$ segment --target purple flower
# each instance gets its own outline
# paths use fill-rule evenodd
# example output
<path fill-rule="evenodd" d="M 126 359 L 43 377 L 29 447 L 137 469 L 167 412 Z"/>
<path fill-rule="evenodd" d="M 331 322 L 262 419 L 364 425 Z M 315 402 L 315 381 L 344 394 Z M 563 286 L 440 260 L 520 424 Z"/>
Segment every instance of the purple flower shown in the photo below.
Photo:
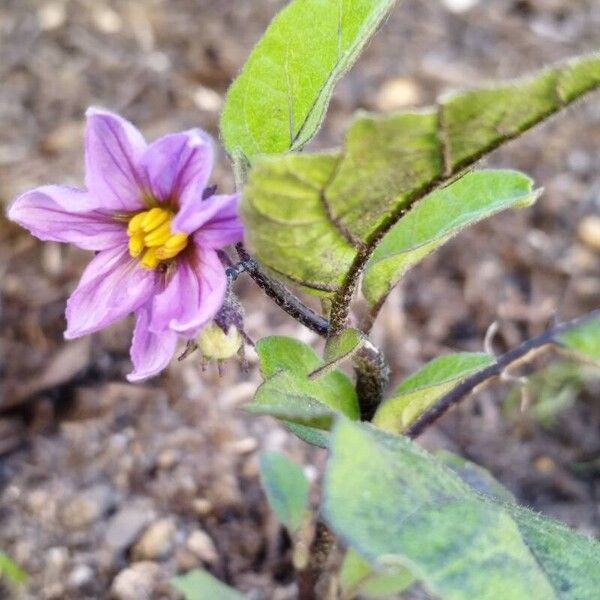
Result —
<path fill-rule="evenodd" d="M 153 376 L 166 367 L 175 351 L 178 338 L 192 339 L 217 314 L 224 301 L 228 281 L 216 250 L 242 239 L 243 228 L 236 211 L 240 195 L 220 195 L 204 194 L 213 164 L 212 139 L 200 129 L 167 135 L 148 145 L 139 131 L 119 116 L 93 107 L 87 113 L 88 118 L 85 139 L 86 191 L 60 186 L 43 186 L 27 192 L 15 200 L 8 212 L 8 216 L 40 239 L 70 243 L 97 253 L 84 272 L 78 286 L 68 300 L 66 311 L 67 325 L 65 337 L 71 339 L 94 332 L 133 312 L 137 317 L 131 348 L 134 370 L 127 378 L 132 381 Z"/>

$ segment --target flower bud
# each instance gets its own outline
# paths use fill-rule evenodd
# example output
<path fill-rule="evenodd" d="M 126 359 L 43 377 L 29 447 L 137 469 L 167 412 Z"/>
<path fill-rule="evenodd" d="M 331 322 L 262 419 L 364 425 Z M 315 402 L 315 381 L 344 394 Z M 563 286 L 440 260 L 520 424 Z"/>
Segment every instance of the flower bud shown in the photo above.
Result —
<path fill-rule="evenodd" d="M 232 357 L 238 353 L 243 343 L 243 337 L 238 328 L 231 324 L 226 331 L 219 325 L 213 321 L 204 328 L 200 333 L 197 340 L 198 346 L 204 358 L 208 360 L 224 360 Z"/>

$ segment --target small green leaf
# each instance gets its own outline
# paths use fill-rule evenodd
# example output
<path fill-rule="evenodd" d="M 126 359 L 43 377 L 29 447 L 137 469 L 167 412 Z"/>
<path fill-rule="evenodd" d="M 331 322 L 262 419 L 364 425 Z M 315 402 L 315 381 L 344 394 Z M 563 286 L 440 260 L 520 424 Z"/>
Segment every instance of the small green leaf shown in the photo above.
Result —
<path fill-rule="evenodd" d="M 343 594 L 345 598 L 353 597 L 359 592 L 361 597 L 374 598 L 380 598 L 399 593 L 409 588 L 415 580 L 409 570 L 403 567 L 396 567 L 386 571 L 374 571 L 369 562 L 361 557 L 357 552 L 350 548 L 346 554 L 340 570 L 340 582 Z"/>
<path fill-rule="evenodd" d="M 331 455 L 325 477 L 323 511 L 325 519 L 338 535 L 372 564 L 382 567 L 405 566 L 434 594 L 448 600 L 577 600 L 594 598 L 600 585 L 600 544 L 515 504 L 494 502 L 471 489 L 454 472 L 406 437 L 382 432 L 371 425 L 340 419 L 332 432 Z"/>
<path fill-rule="evenodd" d="M 217 579 L 205 570 L 199 569 L 195 569 L 188 572 L 183 575 L 172 578 L 170 582 L 173 587 L 183 594 L 186 600 L 245 600 L 246 597 Z"/>
<path fill-rule="evenodd" d="M 594 361 L 600 362 L 600 316 L 591 319 L 585 322 L 573 329 L 558 336 L 557 341 L 563 345 L 579 354 L 592 359 Z"/>
<path fill-rule="evenodd" d="M 491 355 L 484 353 L 457 353 L 438 357 L 428 363 L 418 371 L 402 382 L 396 389 L 392 397 L 384 401 L 378 409 L 373 419 L 373 423 L 384 430 L 402 432 L 426 410 L 440 398 L 468 376 L 494 363 L 495 359 Z"/>
<path fill-rule="evenodd" d="M 354 62 L 361 50 L 393 5 L 394 0 L 296 0 L 289 3 L 275 18 L 249 57 L 241 73 L 229 90 L 221 120 L 221 130 L 226 148 L 233 157 L 241 153 L 249 162 L 257 153 L 278 153 L 300 148 L 314 136 L 320 126 L 335 85 Z"/>
<path fill-rule="evenodd" d="M 532 190 L 533 183 L 530 178 L 516 171 L 482 171 L 468 173 L 454 183 L 431 194 L 424 199 L 389 231 L 378 246 L 367 264 L 363 280 L 363 292 L 371 304 L 378 304 L 409 269 L 460 232 L 464 228 L 508 208 L 530 206 L 539 195 Z"/>
<path fill-rule="evenodd" d="M 270 505 L 283 525 L 292 533 L 298 530 L 306 517 L 309 497 L 309 483 L 302 469 L 283 454 L 274 452 L 266 452 L 261 456 L 260 465 L 261 480 Z"/>
<path fill-rule="evenodd" d="M 371 263 L 364 290 L 373 302 L 380 301 L 402 273 L 463 227 L 519 202 L 519 193 L 524 204 L 533 200 L 529 180 L 517 175 L 498 174 L 493 195 L 482 184 L 483 179 L 492 175 L 468 175 L 443 189 L 439 189 L 489 152 L 518 136 L 586 93 L 600 87 L 600 55 L 589 55 L 542 71 L 528 78 L 467 91 L 444 98 L 434 107 L 385 115 L 360 114 L 348 130 L 343 149 L 329 153 L 261 157 L 255 160 L 243 195 L 242 212 L 249 244 L 260 261 L 276 274 L 302 286 L 309 292 L 321 295 L 334 295 L 347 281 L 357 255 L 370 257 L 382 233 L 387 246 Z M 425 208 L 415 207 L 417 231 L 409 237 L 413 246 L 404 246 L 401 222 L 412 214 L 405 211 L 420 201 Z M 453 203 L 446 222 L 440 204 L 449 198 Z M 510 184 L 517 196 L 512 198 Z M 435 226 L 426 219 L 435 218 Z"/>
<path fill-rule="evenodd" d="M 5 553 L 0 550 L 0 576 L 5 577 L 16 584 L 22 584 L 26 582 L 28 578 L 27 572 Z"/>
<path fill-rule="evenodd" d="M 318 378 L 340 366 L 344 361 L 348 360 L 358 352 L 363 347 L 367 340 L 365 336 L 360 330 L 352 328 L 347 328 L 338 335 L 329 338 L 326 343 L 324 354 L 324 358 L 325 364 L 314 371 L 309 376 L 310 379 Z"/>
<path fill-rule="evenodd" d="M 259 414 L 268 414 L 297 425 L 319 429 L 329 429 L 335 414 L 340 413 L 352 419 L 357 419 L 359 415 L 358 401 L 354 387 L 346 375 L 339 371 L 333 371 L 313 381 L 308 378 L 309 374 L 323 365 L 323 361 L 311 347 L 297 340 L 281 336 L 272 336 L 260 340 L 257 345 L 261 369 L 265 382 L 258 388 L 253 402 L 245 407 L 248 411 Z M 292 427 L 294 432 L 310 443 L 314 443 L 310 432 L 297 427 Z M 316 436 L 319 442 L 323 442 L 323 436 Z M 308 433 L 305 438 L 301 433 Z"/>

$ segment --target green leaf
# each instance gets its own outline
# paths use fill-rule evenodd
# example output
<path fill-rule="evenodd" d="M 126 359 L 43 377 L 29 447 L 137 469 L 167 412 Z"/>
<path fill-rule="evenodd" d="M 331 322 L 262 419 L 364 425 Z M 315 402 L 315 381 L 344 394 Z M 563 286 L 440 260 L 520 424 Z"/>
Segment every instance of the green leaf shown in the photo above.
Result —
<path fill-rule="evenodd" d="M 484 468 L 456 454 L 443 450 L 439 450 L 435 452 L 436 458 L 445 464 L 451 469 L 468 485 L 476 491 L 481 494 L 499 502 L 514 503 L 515 499 L 513 495 Z"/>
<path fill-rule="evenodd" d="M 600 544 L 530 511 L 512 504 L 493 502 L 467 486 L 455 473 L 407 438 L 383 432 L 370 425 L 340 419 L 332 433 L 331 454 L 325 477 L 323 513 L 328 523 L 341 538 L 371 562 L 382 567 L 404 565 L 433 593 L 448 600 L 579 600 L 595 597 L 600 583 Z"/>
<path fill-rule="evenodd" d="M 325 364 L 314 371 L 309 376 L 310 379 L 316 379 L 340 366 L 344 361 L 348 360 L 358 352 L 367 342 L 366 337 L 360 330 L 353 328 L 347 328 L 338 335 L 328 338 L 324 352 L 324 358 Z"/>
<path fill-rule="evenodd" d="M 360 416 L 355 388 L 346 375 L 339 371 L 333 371 L 313 381 L 308 378 L 309 374 L 323 365 L 323 361 L 311 347 L 297 340 L 281 336 L 272 336 L 260 340 L 257 345 L 261 369 L 265 382 L 258 388 L 253 402 L 245 406 L 246 410 L 258 414 L 267 414 L 294 424 L 319 429 L 329 429 L 334 415 L 340 413 L 352 419 L 356 419 Z M 292 427 L 293 431 L 310 443 L 314 442 L 314 437 L 319 441 L 323 440 L 322 436 L 313 436 L 297 427 Z M 302 433 L 309 434 L 303 438 Z"/>
<path fill-rule="evenodd" d="M 594 361 L 600 362 L 600 315 L 585 322 L 571 330 L 564 333 L 558 336 L 557 341 L 568 348 Z"/>
<path fill-rule="evenodd" d="M 529 78 L 485 87 L 442 98 L 436 107 L 383 115 L 361 114 L 350 127 L 341 152 L 261 157 L 255 160 L 243 197 L 242 210 L 248 241 L 260 261 L 276 274 L 303 286 L 312 293 L 330 295 L 338 291 L 350 277 L 352 265 L 361 264 L 371 256 L 380 238 L 400 222 L 409 208 L 433 192 L 435 198 L 422 201 L 428 205 L 421 214 L 429 217 L 433 206 L 440 232 L 420 221 L 421 250 L 424 255 L 457 229 L 510 205 L 510 184 L 506 179 L 497 181 L 499 197 L 465 198 L 463 194 L 470 190 L 482 192 L 478 178 L 491 175 L 473 175 L 453 183 L 457 188 L 436 191 L 487 153 L 524 132 L 586 93 L 600 86 L 600 55 L 590 55 L 543 71 Z M 400 260 L 399 266 L 389 265 L 388 283 L 372 274 L 366 289 L 372 300 L 380 298 L 407 266 Z M 440 201 L 464 187 L 464 193 L 457 195 L 469 208 L 464 214 L 455 203 L 450 222 L 458 218 L 457 227 L 448 227 L 439 214 Z M 512 184 L 523 193 L 523 202 L 533 199 L 526 189 L 529 181 L 512 174 Z M 399 260 L 390 241 L 388 263 Z M 373 269 L 382 269 L 386 261 L 374 260 Z M 421 258 L 415 253 L 410 254 L 409 266 Z M 398 235 L 390 233 L 390 239 L 398 242 Z"/>
<path fill-rule="evenodd" d="M 392 397 L 384 401 L 378 409 L 373 419 L 373 423 L 382 429 L 401 432 L 417 419 L 424 411 L 468 376 L 494 363 L 494 357 L 485 353 L 457 353 L 438 357 L 428 363 L 418 371 L 402 382 L 396 389 Z"/>
<path fill-rule="evenodd" d="M 358 592 L 362 597 L 379 598 L 397 594 L 409 588 L 416 581 L 409 570 L 403 567 L 397 567 L 384 571 L 374 571 L 369 562 L 361 557 L 357 552 L 350 548 L 345 555 L 340 571 L 340 582 L 344 598 L 354 597 Z"/>
<path fill-rule="evenodd" d="M 366 266 L 362 289 L 368 301 L 373 305 L 385 298 L 392 288 L 410 268 L 448 241 L 466 227 L 511 207 L 526 207 L 531 205 L 539 194 L 533 191 L 533 181 L 523 174 L 515 171 L 483 171 L 470 172 L 451 185 L 431 193 L 392 228 L 377 247 Z"/>
<path fill-rule="evenodd" d="M 278 153 L 300 148 L 314 136 L 321 124 L 335 85 L 352 65 L 363 47 L 387 14 L 395 0 L 296 0 L 289 3 L 275 18 L 249 57 L 241 73 L 229 89 L 221 120 L 221 130 L 226 149 L 233 156 L 241 155 L 251 162 L 255 155 L 261 153 Z"/>
<path fill-rule="evenodd" d="M 275 452 L 266 452 L 261 456 L 260 465 L 261 480 L 270 505 L 283 525 L 292 533 L 298 530 L 306 517 L 309 498 L 309 483 L 302 469 L 283 454 Z"/>
<path fill-rule="evenodd" d="M 0 576 L 8 578 L 11 581 L 16 584 L 22 584 L 26 582 L 28 578 L 27 572 L 5 553 L 0 550 Z"/>
<path fill-rule="evenodd" d="M 212 600 L 243 600 L 247 597 L 241 594 L 232 588 L 223 583 L 204 570 L 200 569 L 194 569 L 181 576 L 175 577 L 170 580 L 171 585 L 181 593 L 183 594 L 186 600 L 206 600 L 210 598 Z"/>

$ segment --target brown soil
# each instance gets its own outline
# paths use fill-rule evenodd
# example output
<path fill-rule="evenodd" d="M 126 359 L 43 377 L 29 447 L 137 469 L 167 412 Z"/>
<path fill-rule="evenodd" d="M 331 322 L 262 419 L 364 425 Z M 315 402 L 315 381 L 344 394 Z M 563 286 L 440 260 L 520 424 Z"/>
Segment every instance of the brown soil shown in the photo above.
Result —
<path fill-rule="evenodd" d="M 284 450 L 318 476 L 325 453 L 309 449 L 270 419 L 247 417 L 239 406 L 250 399 L 259 379 L 255 356 L 250 349 L 248 373 L 231 361 L 220 378 L 213 364 L 203 373 L 196 357 L 174 365 L 162 377 L 145 385 L 126 384 L 130 322 L 78 342 L 64 342 L 64 304 L 89 256 L 75 249 L 40 243 L 4 220 L 0 224 L 0 547 L 20 562 L 31 575 L 28 585 L 11 595 L 33 599 L 164 598 L 176 597 L 166 583 L 171 575 L 201 565 L 254 598 L 293 598 L 294 592 L 287 540 L 268 511 L 257 477 L 258 454 L 264 449 Z M 17 193 L 44 182 L 81 184 L 83 115 L 87 105 L 105 105 L 129 117 L 150 137 L 198 125 L 215 133 L 225 90 L 273 14 L 285 3 L 279 0 L 112 0 L 0 0 L 0 201 L 6 205 Z M 480 349 L 487 326 L 499 319 L 496 349 L 502 350 L 543 329 L 556 315 L 567 317 L 597 306 L 600 300 L 600 239 L 580 236 L 582 221 L 600 210 L 600 105 L 596 95 L 489 158 L 486 165 L 519 167 L 531 174 L 546 191 L 535 208 L 503 214 L 466 232 L 411 272 L 389 299 L 372 339 L 387 351 L 396 382 L 427 360 L 450 349 Z M 406 0 L 394 13 L 338 90 L 317 147 L 336 144 L 355 109 L 389 109 L 406 103 L 430 104 L 439 93 L 494 78 L 517 76 L 547 63 L 599 47 L 600 4 L 595 0 L 482 0 L 467 13 L 453 14 L 444 2 Z M 522 501 L 587 533 L 600 534 L 599 469 L 573 469 L 579 463 L 591 464 L 600 457 L 599 377 L 571 368 L 566 406 L 541 422 L 532 408 L 523 412 L 505 401 L 511 384 L 496 385 L 476 395 L 422 438 L 427 446 L 453 449 L 489 468 Z M 276 333 L 318 341 L 282 313 L 243 277 L 237 288 L 246 308 L 248 333 L 254 338 Z M 214 180 L 224 189 L 232 189 L 227 163 L 223 156 Z M 147 592 L 134 585 L 141 580 L 149 585 Z M 531 388 L 533 405 L 541 390 Z"/>

